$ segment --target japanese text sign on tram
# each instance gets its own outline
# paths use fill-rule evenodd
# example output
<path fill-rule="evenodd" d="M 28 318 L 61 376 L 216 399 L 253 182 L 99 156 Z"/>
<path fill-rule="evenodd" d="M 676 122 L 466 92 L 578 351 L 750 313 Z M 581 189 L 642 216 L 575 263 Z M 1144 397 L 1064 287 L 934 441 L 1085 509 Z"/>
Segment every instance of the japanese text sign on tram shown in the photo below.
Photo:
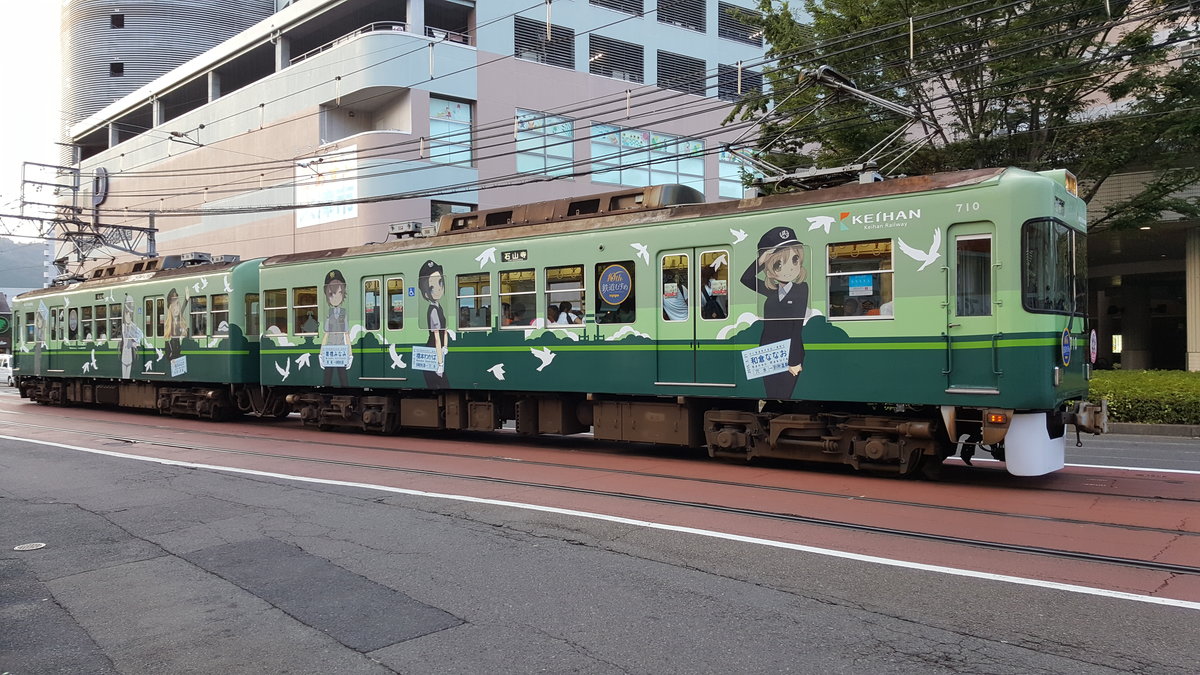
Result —
<path fill-rule="evenodd" d="M 598 291 L 603 301 L 611 305 L 619 305 L 628 298 L 632 290 L 632 280 L 629 271 L 620 265 L 613 264 L 605 268 L 598 277 Z"/>
<path fill-rule="evenodd" d="M 747 380 L 753 379 L 787 371 L 790 352 L 790 338 L 741 352 Z"/>

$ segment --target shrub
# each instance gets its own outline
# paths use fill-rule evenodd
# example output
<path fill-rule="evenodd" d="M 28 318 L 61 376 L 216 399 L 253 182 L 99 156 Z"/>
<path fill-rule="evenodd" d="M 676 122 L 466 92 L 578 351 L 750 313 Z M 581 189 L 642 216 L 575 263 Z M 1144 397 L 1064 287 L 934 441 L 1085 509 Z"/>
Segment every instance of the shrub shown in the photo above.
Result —
<path fill-rule="evenodd" d="M 1088 399 L 1097 402 L 1102 398 L 1108 398 L 1109 421 L 1114 422 L 1161 424 L 1183 424 L 1200 425 L 1200 372 L 1170 371 L 1139 371 L 1106 370 L 1094 372 Z"/>

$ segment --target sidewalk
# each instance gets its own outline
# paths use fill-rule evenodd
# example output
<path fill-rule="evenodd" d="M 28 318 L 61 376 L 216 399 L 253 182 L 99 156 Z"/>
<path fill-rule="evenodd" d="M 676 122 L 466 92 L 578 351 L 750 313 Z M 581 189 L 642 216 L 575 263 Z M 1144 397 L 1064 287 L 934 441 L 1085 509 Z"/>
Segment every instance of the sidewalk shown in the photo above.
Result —
<path fill-rule="evenodd" d="M 1124 423 L 1115 423 L 1109 422 L 1109 434 L 1166 436 L 1188 438 L 1200 438 L 1200 425 L 1150 424 Z"/>

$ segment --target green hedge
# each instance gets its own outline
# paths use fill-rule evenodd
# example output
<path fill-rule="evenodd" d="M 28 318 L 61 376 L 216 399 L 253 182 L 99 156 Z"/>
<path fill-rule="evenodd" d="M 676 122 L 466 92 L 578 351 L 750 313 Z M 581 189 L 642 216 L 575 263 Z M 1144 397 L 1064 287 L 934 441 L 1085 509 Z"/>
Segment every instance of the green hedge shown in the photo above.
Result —
<path fill-rule="evenodd" d="M 1149 423 L 1158 424 L 1200 424 L 1200 372 L 1170 371 L 1140 371 L 1104 370 L 1094 372 L 1088 398 L 1094 402 L 1108 398 L 1109 422 Z"/>

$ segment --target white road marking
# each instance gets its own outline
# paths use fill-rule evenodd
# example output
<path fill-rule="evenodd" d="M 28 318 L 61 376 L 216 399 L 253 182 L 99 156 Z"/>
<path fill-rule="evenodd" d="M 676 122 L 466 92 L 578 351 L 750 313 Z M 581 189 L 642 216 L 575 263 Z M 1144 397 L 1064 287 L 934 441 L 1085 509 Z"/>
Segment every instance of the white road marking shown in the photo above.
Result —
<path fill-rule="evenodd" d="M 0 435 L 0 439 L 18 441 L 109 456 L 183 467 L 205 469 L 322 484 L 370 489 L 414 496 L 483 504 L 565 515 L 753 544 L 909 569 L 1023 585 L 1124 600 L 1182 608 L 1200 610 L 1200 602 L 1163 598 L 1055 582 L 898 560 L 721 532 L 633 519 L 618 516 L 509 501 L 430 492 L 363 483 L 300 476 L 142 456 L 4 435 Z"/>

